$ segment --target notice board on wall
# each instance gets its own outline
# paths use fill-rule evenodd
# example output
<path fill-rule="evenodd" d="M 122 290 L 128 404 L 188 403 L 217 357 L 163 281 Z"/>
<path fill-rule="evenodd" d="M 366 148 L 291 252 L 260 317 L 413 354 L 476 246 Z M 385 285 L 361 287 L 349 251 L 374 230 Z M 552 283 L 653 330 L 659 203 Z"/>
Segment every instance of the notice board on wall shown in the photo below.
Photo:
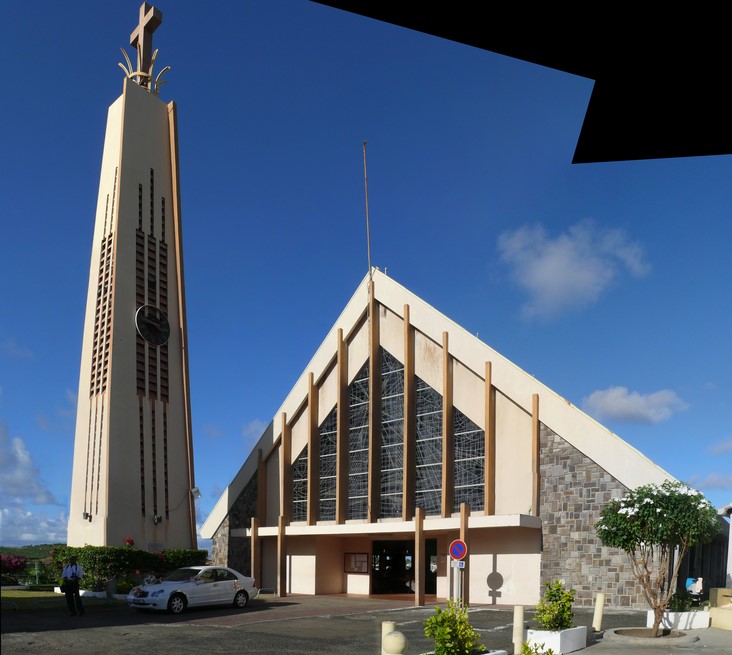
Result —
<path fill-rule="evenodd" d="M 368 573 L 368 553 L 345 553 L 344 558 L 344 571 L 347 573 Z"/>

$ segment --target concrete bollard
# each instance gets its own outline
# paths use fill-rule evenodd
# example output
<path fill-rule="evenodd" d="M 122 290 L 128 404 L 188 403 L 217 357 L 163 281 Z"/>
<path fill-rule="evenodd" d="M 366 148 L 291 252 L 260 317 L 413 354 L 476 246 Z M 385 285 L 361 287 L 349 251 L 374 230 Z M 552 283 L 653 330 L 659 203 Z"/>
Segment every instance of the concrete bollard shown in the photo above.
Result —
<path fill-rule="evenodd" d="M 381 636 L 382 649 L 381 651 L 382 655 L 386 655 L 386 651 L 384 649 L 384 641 L 386 636 L 391 633 L 395 631 L 396 625 L 393 621 L 383 621 L 382 624 L 382 638 Z"/>
<path fill-rule="evenodd" d="M 524 640 L 524 607 L 519 605 L 514 606 L 513 629 L 513 639 L 514 653 L 520 653 L 521 651 Z"/>
<path fill-rule="evenodd" d="M 382 655 L 403 655 L 406 651 L 406 637 L 400 632 L 396 631 L 392 631 L 382 637 Z"/>
<path fill-rule="evenodd" d="M 592 628 L 597 632 L 601 632 L 603 610 L 604 606 L 605 594 L 601 592 L 599 592 L 596 597 L 594 613 L 593 617 L 593 621 Z"/>

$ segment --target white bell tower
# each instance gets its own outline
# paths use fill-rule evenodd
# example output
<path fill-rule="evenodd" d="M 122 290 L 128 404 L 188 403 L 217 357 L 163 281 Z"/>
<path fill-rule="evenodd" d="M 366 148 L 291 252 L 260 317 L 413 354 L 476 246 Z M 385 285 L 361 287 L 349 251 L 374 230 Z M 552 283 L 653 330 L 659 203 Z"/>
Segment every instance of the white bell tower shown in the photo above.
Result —
<path fill-rule="evenodd" d="M 109 108 L 102 162 L 92 250 L 80 372 L 68 536 L 68 545 L 124 546 L 128 537 L 141 549 L 196 548 L 193 457 L 190 412 L 176 116 L 175 103 L 163 103 L 157 95 L 165 68 L 155 78 L 153 70 L 157 53 L 152 51 L 152 34 L 162 21 L 161 11 L 144 3 L 140 9 L 140 20 L 129 41 L 138 51 L 136 70 L 127 56 L 122 94 Z"/>

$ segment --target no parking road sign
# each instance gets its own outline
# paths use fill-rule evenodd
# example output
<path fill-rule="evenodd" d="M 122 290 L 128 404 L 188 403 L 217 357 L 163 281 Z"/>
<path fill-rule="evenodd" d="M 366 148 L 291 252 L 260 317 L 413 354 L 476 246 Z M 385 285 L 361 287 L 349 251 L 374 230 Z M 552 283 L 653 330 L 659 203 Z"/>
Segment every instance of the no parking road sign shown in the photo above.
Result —
<path fill-rule="evenodd" d="M 457 539 L 452 541 L 449 547 L 449 553 L 451 557 L 455 560 L 462 560 L 467 554 L 467 545 L 463 540 Z"/>

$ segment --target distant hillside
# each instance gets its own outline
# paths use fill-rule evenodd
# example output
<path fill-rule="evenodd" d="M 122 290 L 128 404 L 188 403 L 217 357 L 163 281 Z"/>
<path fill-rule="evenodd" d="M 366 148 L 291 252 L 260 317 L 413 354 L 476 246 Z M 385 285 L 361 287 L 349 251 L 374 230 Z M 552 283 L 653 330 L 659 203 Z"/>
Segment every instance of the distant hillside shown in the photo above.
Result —
<path fill-rule="evenodd" d="M 32 545 L 12 547 L 6 546 L 0 546 L 0 554 L 11 555 L 17 555 L 25 557 L 30 560 L 42 559 L 51 557 L 51 549 L 58 547 L 65 547 L 66 544 L 42 544 L 38 545 Z"/>

